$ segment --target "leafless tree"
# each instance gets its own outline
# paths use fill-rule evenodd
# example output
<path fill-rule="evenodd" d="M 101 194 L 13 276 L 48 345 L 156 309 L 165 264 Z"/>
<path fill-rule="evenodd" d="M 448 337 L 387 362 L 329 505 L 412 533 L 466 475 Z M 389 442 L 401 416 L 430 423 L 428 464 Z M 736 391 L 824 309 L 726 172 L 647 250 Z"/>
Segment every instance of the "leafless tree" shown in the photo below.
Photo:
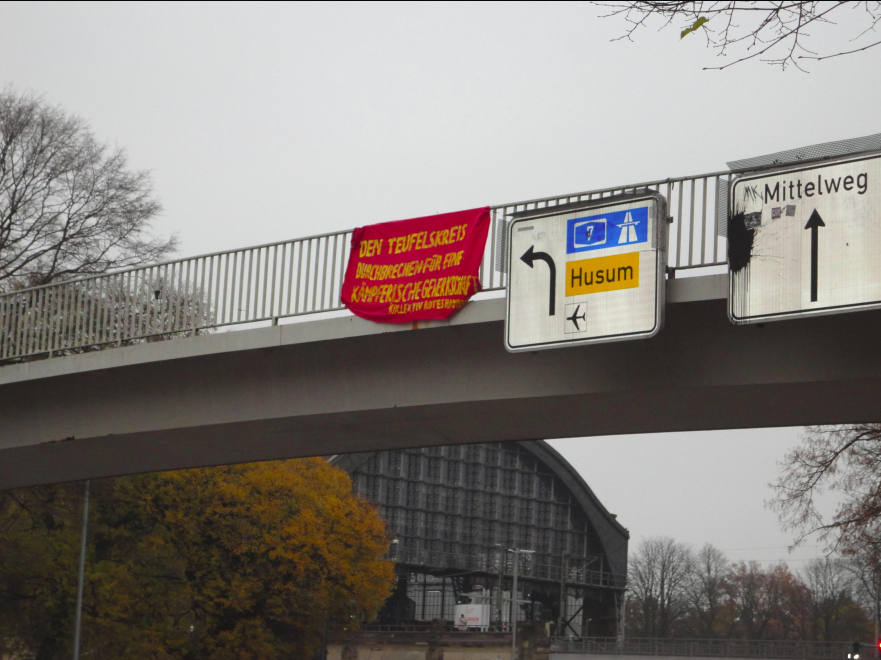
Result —
<path fill-rule="evenodd" d="M 877 565 L 878 552 L 865 553 L 865 549 L 881 541 L 881 423 L 807 428 L 800 444 L 786 455 L 781 464 L 778 480 L 772 485 L 776 494 L 769 504 L 778 514 L 784 529 L 797 532 L 796 543 L 815 533 L 830 544 L 830 548 L 851 555 L 865 554 L 867 560 Z M 831 520 L 824 518 L 815 499 L 827 489 L 841 494 L 842 502 Z"/>
<path fill-rule="evenodd" d="M 153 195 L 149 172 L 128 170 L 125 151 L 98 143 L 84 121 L 47 104 L 41 98 L 7 89 L 0 91 L 0 291 L 48 283 L 52 281 L 159 261 L 176 249 L 176 238 L 159 239 L 149 236 L 150 222 L 161 208 Z"/>
<path fill-rule="evenodd" d="M 812 637 L 819 641 L 833 641 L 844 638 L 851 628 L 847 619 L 856 603 L 855 595 L 856 579 L 843 558 L 826 558 L 810 560 L 803 570 L 803 579 L 811 594 L 812 614 L 811 612 Z"/>
<path fill-rule="evenodd" d="M 685 593 L 688 599 L 690 609 L 699 628 L 696 632 L 700 637 L 713 638 L 719 636 L 715 626 L 727 599 L 725 579 L 729 569 L 729 561 L 723 552 L 710 544 L 706 544 L 694 554 L 691 573 L 685 587 Z"/>
<path fill-rule="evenodd" d="M 881 576 L 875 573 L 866 557 L 867 552 L 881 553 L 881 546 L 866 546 L 864 554 L 811 561 L 799 574 L 793 573 L 785 563 L 765 566 L 756 561 L 730 563 L 722 551 L 709 544 L 696 551 L 669 538 L 651 538 L 639 543 L 629 561 L 627 605 L 628 611 L 628 635 L 635 637 L 718 638 L 729 639 L 792 639 L 826 641 L 846 641 L 871 637 L 875 591 Z"/>
<path fill-rule="evenodd" d="M 643 637 L 669 637 L 674 623 L 689 609 L 685 589 L 692 571 L 693 557 L 689 547 L 668 537 L 652 537 L 644 540 L 640 543 L 634 556 L 629 560 L 628 577 L 628 586 L 632 603 L 638 611 Z"/>
<path fill-rule="evenodd" d="M 650 24 L 657 16 L 663 28 L 675 23 L 681 27 L 680 38 L 699 32 L 704 35 L 708 48 L 714 49 L 719 56 L 735 55 L 733 61 L 720 66 L 706 68 L 723 69 L 755 58 L 785 68 L 791 64 L 803 70 L 800 60 L 820 60 L 857 53 L 881 44 L 875 29 L 881 20 L 881 2 L 874 0 L 861 2 L 830 0 L 794 1 L 785 0 L 763 1 L 646 1 L 601 1 L 592 3 L 611 10 L 605 16 L 623 18 L 627 24 L 626 32 L 619 38 L 631 40 L 638 29 Z M 842 17 L 844 9 L 855 12 L 860 25 L 852 36 L 851 45 L 824 52 L 811 50 L 807 44 L 817 28 L 833 23 L 832 19 Z"/>
<path fill-rule="evenodd" d="M 756 561 L 737 563 L 731 567 L 726 584 L 728 595 L 736 613 L 733 622 L 733 627 L 729 634 L 746 639 L 787 639 L 801 636 L 809 611 L 810 594 L 804 584 L 783 564 L 765 569 Z"/>
<path fill-rule="evenodd" d="M 844 564 L 853 578 L 854 597 L 864 610 L 874 614 L 877 610 L 881 596 L 881 583 L 881 575 L 876 567 L 879 563 L 877 555 L 881 552 L 881 547 L 874 545 L 864 547 L 862 552 L 844 558 Z"/>

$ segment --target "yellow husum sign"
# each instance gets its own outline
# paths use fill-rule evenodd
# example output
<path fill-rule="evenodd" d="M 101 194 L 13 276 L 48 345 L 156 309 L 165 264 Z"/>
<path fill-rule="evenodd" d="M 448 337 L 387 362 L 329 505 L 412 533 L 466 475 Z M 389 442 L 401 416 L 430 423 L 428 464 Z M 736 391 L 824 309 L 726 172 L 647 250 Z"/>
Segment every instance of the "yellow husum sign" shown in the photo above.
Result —
<path fill-rule="evenodd" d="M 639 287 L 639 251 L 624 254 L 598 258 L 567 262 L 566 267 L 566 297 L 621 289 Z"/>

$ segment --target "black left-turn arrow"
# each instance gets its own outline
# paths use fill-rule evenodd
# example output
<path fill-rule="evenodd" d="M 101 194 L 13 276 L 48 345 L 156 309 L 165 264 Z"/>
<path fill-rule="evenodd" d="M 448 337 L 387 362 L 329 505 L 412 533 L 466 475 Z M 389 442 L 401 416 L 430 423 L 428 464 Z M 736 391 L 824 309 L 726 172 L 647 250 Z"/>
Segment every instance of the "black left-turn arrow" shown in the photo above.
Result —
<path fill-rule="evenodd" d="M 818 227 L 825 227 L 825 224 L 815 208 L 805 226 L 806 230 L 811 228 L 811 301 L 814 302 L 818 300 Z"/>
<path fill-rule="evenodd" d="M 544 252 L 535 252 L 532 245 L 521 257 L 522 261 L 532 268 L 534 260 L 541 260 L 548 264 L 550 275 L 549 312 L 549 316 L 555 316 L 556 268 L 555 263 L 551 256 Z"/>

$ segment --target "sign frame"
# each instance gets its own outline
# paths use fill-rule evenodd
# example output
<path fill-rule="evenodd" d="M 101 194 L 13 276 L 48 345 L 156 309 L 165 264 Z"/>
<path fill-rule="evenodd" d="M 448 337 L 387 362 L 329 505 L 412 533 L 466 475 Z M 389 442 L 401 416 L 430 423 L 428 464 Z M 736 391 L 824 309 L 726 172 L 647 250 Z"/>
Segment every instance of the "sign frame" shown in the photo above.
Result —
<path fill-rule="evenodd" d="M 731 259 L 731 223 L 734 216 L 738 188 L 751 182 L 787 175 L 811 171 L 817 172 L 819 177 L 823 176 L 823 169 L 847 164 L 881 159 L 881 151 L 872 151 L 771 168 L 741 174 L 731 181 L 728 198 L 728 209 L 727 254 L 729 266 L 727 315 L 731 323 L 738 326 L 751 325 L 802 318 L 881 309 L 881 295 L 874 301 L 833 305 L 811 309 L 798 309 L 752 315 L 738 316 L 736 308 L 738 295 L 735 273 L 730 269 Z M 826 227 L 821 217 L 818 222 L 811 217 L 803 229 L 810 228 L 812 233 L 813 287 L 816 292 L 817 250 L 817 227 Z M 877 213 L 881 226 L 881 205 Z M 881 181 L 873 181 L 874 186 L 881 186 Z M 786 204 L 781 200 L 781 206 Z"/>
<path fill-rule="evenodd" d="M 596 199 L 513 213 L 506 227 L 506 253 L 508 280 L 506 286 L 505 348 L 510 353 L 527 352 L 653 338 L 663 327 L 665 319 L 665 304 L 669 217 L 666 197 L 657 191 L 646 190 L 635 193 L 627 193 Z M 653 324 L 648 330 L 606 335 L 518 344 L 511 343 L 512 315 L 512 274 L 518 260 L 524 259 L 518 254 L 514 254 L 514 236 L 522 223 L 553 219 L 558 216 L 579 213 L 601 212 L 606 208 L 646 202 L 648 206 L 654 205 L 654 211 L 648 211 L 649 215 L 653 214 L 654 231 L 647 234 L 647 241 L 654 254 L 654 262 L 651 269 L 655 277 Z M 591 251 L 580 251 L 566 255 L 573 258 L 560 264 L 561 274 L 554 292 L 565 289 L 566 264 L 591 255 Z M 549 255 L 536 251 L 533 258 L 542 260 Z M 599 256 L 594 258 L 601 259 L 613 257 Z M 616 256 L 627 256 L 631 252 Z"/>

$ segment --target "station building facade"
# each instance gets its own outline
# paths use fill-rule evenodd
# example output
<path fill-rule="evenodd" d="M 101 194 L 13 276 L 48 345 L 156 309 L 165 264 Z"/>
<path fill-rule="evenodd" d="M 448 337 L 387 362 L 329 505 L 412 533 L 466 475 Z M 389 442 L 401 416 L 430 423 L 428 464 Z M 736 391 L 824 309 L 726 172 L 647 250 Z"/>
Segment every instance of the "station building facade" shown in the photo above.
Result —
<path fill-rule="evenodd" d="M 621 634 L 629 533 L 604 507 L 571 465 L 544 440 L 434 447 L 343 455 L 330 460 L 351 475 L 355 492 L 376 504 L 393 537 L 389 555 L 396 563 L 397 586 L 380 615 L 380 624 L 418 624 L 439 619 L 456 622 L 456 606 L 473 602 L 486 604 L 483 625 L 495 630 L 507 628 L 513 614 L 517 619 L 550 622 L 553 635 L 615 637 Z M 516 560 L 519 592 L 512 607 L 511 593 Z M 515 558 L 514 549 L 532 551 Z"/>

